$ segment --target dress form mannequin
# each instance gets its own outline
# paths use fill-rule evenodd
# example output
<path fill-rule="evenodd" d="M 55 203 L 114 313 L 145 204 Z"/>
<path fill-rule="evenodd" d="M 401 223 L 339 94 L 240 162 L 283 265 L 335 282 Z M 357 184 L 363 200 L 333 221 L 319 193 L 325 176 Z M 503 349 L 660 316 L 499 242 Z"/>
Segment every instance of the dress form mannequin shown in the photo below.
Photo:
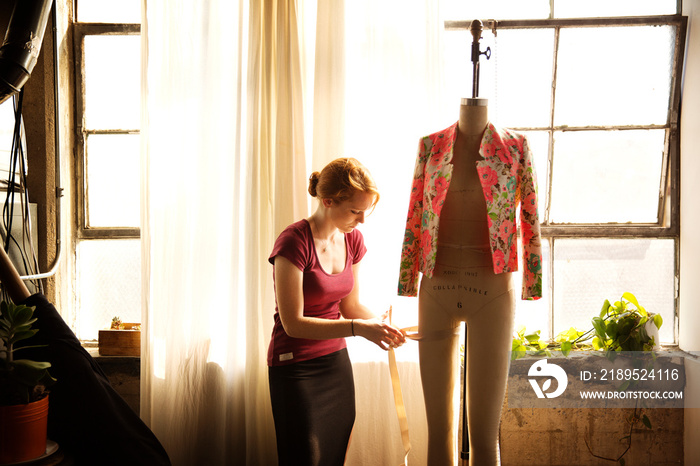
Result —
<path fill-rule="evenodd" d="M 456 433 L 453 401 L 459 373 L 458 335 L 450 330 L 459 327 L 462 321 L 466 322 L 467 331 L 466 366 L 466 406 L 470 445 L 470 466 L 499 465 L 498 430 L 506 386 L 515 301 L 511 273 L 494 274 L 489 242 L 486 205 L 475 164 L 480 159 L 479 150 L 481 139 L 488 122 L 487 98 L 462 99 L 457 134 L 454 145 L 450 186 L 440 216 L 436 265 L 432 278 L 422 277 L 419 293 L 419 331 L 424 337 L 419 343 L 420 365 L 428 425 L 428 465 L 455 465 Z"/>

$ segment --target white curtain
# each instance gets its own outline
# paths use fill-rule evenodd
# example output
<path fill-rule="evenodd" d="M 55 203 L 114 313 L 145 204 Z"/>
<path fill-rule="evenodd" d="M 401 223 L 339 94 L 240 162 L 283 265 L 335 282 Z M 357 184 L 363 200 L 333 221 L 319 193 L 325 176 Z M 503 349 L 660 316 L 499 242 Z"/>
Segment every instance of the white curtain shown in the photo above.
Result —
<path fill-rule="evenodd" d="M 418 138 L 457 121 L 459 101 L 442 97 L 439 4 L 431 1 L 313 0 L 143 0 L 142 248 L 143 286 L 142 417 L 163 443 L 175 465 L 216 464 L 276 464 L 275 440 L 268 391 L 266 356 L 274 309 L 271 268 L 266 260 L 275 237 L 286 225 L 308 215 L 307 175 L 338 156 L 355 156 L 371 169 L 383 197 L 362 229 L 370 252 L 363 262 L 361 289 L 364 301 L 378 312 L 393 304 L 399 324 L 415 325 L 415 299 L 395 299 L 403 225 Z M 347 465 L 399 464 L 403 456 L 384 352 L 371 345 L 352 340 L 350 349 L 355 368 L 358 414 Z M 425 464 L 425 422 L 415 343 L 408 343 L 398 354 L 414 449 L 411 464 Z"/>
<path fill-rule="evenodd" d="M 142 358 L 142 416 L 165 446 L 175 465 L 212 464 L 275 464 L 276 454 L 267 378 L 266 357 L 274 307 L 270 267 L 266 260 L 273 241 L 281 227 L 306 214 L 304 136 L 297 10 L 296 2 L 211 0 L 149 0 L 144 3 L 143 196 L 142 232 L 144 279 L 143 320 L 146 336 Z"/>

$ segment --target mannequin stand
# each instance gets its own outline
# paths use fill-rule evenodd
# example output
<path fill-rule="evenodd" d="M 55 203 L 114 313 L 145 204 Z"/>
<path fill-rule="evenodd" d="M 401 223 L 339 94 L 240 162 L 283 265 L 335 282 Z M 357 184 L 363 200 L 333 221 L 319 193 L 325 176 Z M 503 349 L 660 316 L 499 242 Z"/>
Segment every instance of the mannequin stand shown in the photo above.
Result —
<path fill-rule="evenodd" d="M 465 321 L 464 326 L 464 346 L 462 380 L 462 437 L 460 457 L 464 466 L 469 466 L 469 458 L 470 454 L 469 449 L 469 436 L 468 427 L 467 404 L 467 364 L 466 349 L 468 348 L 467 343 L 467 325 Z"/>

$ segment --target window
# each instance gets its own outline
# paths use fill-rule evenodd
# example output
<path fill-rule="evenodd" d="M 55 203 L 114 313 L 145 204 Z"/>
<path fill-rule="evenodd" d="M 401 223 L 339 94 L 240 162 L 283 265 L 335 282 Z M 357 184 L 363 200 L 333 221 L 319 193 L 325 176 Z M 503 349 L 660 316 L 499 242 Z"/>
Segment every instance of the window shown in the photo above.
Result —
<path fill-rule="evenodd" d="M 676 327 L 679 227 L 679 188 L 678 115 L 686 20 L 679 13 L 676 1 L 577 2 L 553 0 L 478 2 L 442 0 L 439 13 L 428 11 L 408 12 L 395 24 L 375 29 L 346 24 L 348 111 L 349 154 L 354 154 L 367 164 L 377 180 L 383 197 L 373 217 L 362 227 L 368 244 L 380 237 L 365 261 L 380 272 L 367 279 L 365 294 L 407 309 L 418 304 L 394 297 L 400 245 L 380 243 L 402 235 L 418 138 L 444 128 L 457 121 L 460 97 L 471 97 L 472 77 L 470 21 L 477 18 L 484 22 L 481 50 L 491 47 L 491 59 L 481 56 L 480 97 L 489 98 L 489 118 L 498 125 L 526 133 L 535 157 L 539 189 L 539 210 L 543 239 L 544 296 L 540 301 L 517 301 L 516 324 L 540 331 L 546 340 L 573 326 L 586 330 L 606 299 L 619 299 L 623 292 L 632 292 L 649 311 L 662 314 L 661 342 L 671 344 L 677 342 Z M 355 9 L 347 18 L 377 18 L 368 2 L 345 7 Z M 439 35 L 425 28 L 433 20 L 445 25 Z M 371 143 L 356 135 L 371 138 L 379 132 L 378 140 Z M 379 53 L 381 46 L 394 51 L 382 57 Z M 368 111 L 368 102 L 377 102 L 377 110 Z M 408 146 L 400 138 L 410 138 Z"/>
<path fill-rule="evenodd" d="M 139 239 L 140 191 L 140 82 L 141 56 L 140 33 L 140 2 L 136 0 L 110 5 L 98 0 L 76 0 L 75 10 L 74 41 L 76 64 L 76 127 L 77 216 L 75 304 L 76 312 L 75 332 L 81 340 L 96 340 L 99 329 L 109 327 L 112 317 L 119 316 L 123 322 L 140 322 L 140 243 Z"/>

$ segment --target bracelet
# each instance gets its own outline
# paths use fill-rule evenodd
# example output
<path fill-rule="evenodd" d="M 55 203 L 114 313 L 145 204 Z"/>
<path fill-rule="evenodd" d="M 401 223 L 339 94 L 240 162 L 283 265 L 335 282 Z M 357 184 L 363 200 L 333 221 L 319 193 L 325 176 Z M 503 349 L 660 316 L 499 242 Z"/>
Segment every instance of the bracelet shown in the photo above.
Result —
<path fill-rule="evenodd" d="M 357 335 L 355 335 L 354 326 L 354 319 L 351 319 L 351 325 L 352 335 L 353 337 Z"/>

